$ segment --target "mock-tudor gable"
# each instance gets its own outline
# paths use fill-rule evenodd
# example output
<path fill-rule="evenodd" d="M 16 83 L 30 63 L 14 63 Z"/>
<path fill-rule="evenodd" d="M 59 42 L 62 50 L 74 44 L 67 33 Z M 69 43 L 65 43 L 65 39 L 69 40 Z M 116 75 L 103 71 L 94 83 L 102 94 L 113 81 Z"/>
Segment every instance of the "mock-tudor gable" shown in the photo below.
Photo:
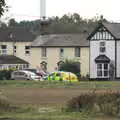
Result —
<path fill-rule="evenodd" d="M 88 39 L 91 40 L 113 40 L 117 38 L 111 33 L 112 32 L 108 30 L 104 25 L 105 24 L 99 23 L 98 25 L 93 32 L 89 35 Z"/>

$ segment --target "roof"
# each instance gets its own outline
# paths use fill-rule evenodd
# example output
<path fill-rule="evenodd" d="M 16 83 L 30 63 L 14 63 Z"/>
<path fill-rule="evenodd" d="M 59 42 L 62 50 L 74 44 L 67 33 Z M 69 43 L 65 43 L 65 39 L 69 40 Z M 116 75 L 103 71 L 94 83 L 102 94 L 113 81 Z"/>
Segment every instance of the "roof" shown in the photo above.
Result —
<path fill-rule="evenodd" d="M 104 26 L 107 30 L 108 31 L 113 35 L 115 39 L 120 39 L 120 23 L 108 23 L 102 22 L 104 23 L 98 23 L 93 31 L 91 31 L 91 35 L 90 33 L 87 39 L 89 39 L 87 40 L 91 39 L 91 37 L 95 34 L 98 29 Z"/>
<path fill-rule="evenodd" d="M 115 39 L 120 39 L 120 23 L 103 23 L 104 26 L 117 38 Z"/>
<path fill-rule="evenodd" d="M 109 63 L 110 61 L 110 59 L 105 55 L 99 55 L 95 60 L 96 63 Z"/>
<path fill-rule="evenodd" d="M 13 42 L 14 39 L 14 42 L 32 42 L 35 38 L 36 36 L 32 34 L 32 31 L 31 33 L 29 28 L 18 27 L 14 27 L 14 29 L 12 26 L 11 28 L 6 28 L 1 30 L 3 31 L 0 31 L 0 42 Z M 10 37 L 12 34 L 12 38 Z"/>
<path fill-rule="evenodd" d="M 1 55 L 0 58 L 0 64 L 30 64 L 28 62 L 19 58 L 15 56 L 9 55 Z"/>
<path fill-rule="evenodd" d="M 79 33 L 74 33 L 70 34 L 56 34 L 46 35 L 40 36 L 42 35 L 38 36 L 34 41 L 33 40 L 32 47 L 41 47 L 39 46 L 43 47 L 41 46 L 45 47 L 43 46 L 52 47 L 59 47 L 57 46 L 61 47 L 63 46 L 64 48 L 64 46 L 68 47 L 75 46 L 89 46 L 89 42 L 87 40 L 88 33 L 79 34 Z"/>

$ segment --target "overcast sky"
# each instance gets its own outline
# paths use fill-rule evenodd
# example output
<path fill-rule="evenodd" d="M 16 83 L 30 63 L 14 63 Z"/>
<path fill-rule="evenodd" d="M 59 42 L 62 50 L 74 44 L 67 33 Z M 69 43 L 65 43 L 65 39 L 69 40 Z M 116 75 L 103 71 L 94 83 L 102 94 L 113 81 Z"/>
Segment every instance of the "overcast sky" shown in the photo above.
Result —
<path fill-rule="evenodd" d="M 111 21 L 113 21 L 120 22 L 120 13 L 119 15 L 120 9 L 120 0 L 46 0 L 46 13 L 47 17 L 56 16 L 62 16 L 62 15 L 70 13 L 70 14 L 74 13 L 78 13 L 84 18 L 93 18 L 94 16 L 98 16 L 102 15 L 107 19 Z M 10 6 L 9 11 L 7 14 L 8 17 L 10 18 L 14 18 L 18 21 L 25 20 L 34 20 L 39 18 L 40 14 L 40 0 L 6 0 L 9 6 Z"/>

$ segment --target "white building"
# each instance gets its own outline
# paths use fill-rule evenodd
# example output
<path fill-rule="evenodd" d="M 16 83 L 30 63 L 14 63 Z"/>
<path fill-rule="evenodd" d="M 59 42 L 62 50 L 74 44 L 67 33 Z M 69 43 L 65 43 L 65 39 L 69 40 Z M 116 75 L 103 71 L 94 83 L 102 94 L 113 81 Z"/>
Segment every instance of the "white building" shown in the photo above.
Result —
<path fill-rule="evenodd" d="M 91 79 L 102 78 L 109 78 L 109 77 L 114 75 L 115 78 L 120 78 L 120 23 L 99 23 L 97 27 L 94 30 L 89 36 L 88 39 L 90 42 L 90 77 Z"/>

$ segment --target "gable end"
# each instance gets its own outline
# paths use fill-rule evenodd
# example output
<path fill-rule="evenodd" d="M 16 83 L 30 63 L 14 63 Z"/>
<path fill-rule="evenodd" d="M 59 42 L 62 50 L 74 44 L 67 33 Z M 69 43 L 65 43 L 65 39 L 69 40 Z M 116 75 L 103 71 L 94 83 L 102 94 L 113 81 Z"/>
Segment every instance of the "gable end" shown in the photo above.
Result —
<path fill-rule="evenodd" d="M 116 40 L 116 38 L 105 26 L 101 23 L 98 24 L 98 25 L 92 33 L 88 36 L 87 40 Z"/>

